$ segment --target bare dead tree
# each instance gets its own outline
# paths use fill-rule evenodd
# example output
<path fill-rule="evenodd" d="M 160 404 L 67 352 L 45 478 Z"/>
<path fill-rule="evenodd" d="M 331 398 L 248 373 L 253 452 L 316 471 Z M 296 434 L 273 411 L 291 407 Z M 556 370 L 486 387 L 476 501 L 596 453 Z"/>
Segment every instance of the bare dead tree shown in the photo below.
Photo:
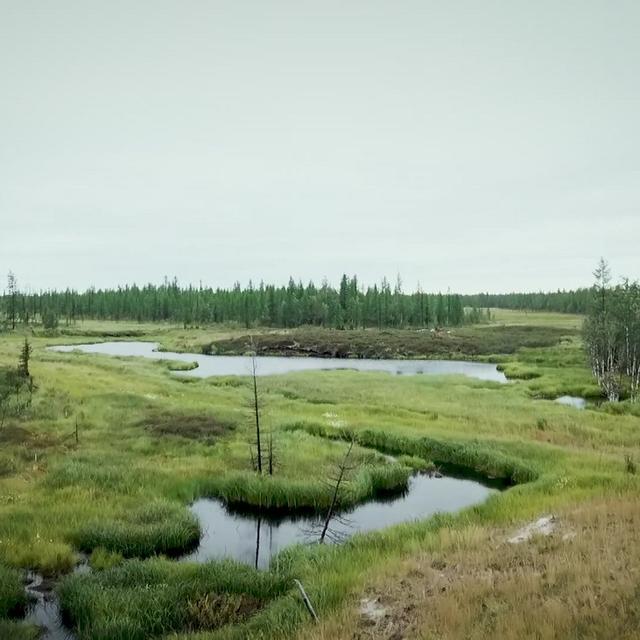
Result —
<path fill-rule="evenodd" d="M 269 430 L 268 449 L 268 472 L 270 476 L 273 476 L 276 465 L 276 453 L 274 445 L 273 436 L 273 430 L 271 429 Z"/>
<path fill-rule="evenodd" d="M 256 539 L 255 556 L 255 560 L 254 564 L 256 571 L 259 567 L 260 547 L 261 526 L 262 522 L 260 516 L 258 516 L 256 524 Z"/>
<path fill-rule="evenodd" d="M 253 351 L 251 358 L 252 371 L 253 393 L 253 408 L 254 412 L 256 436 L 257 470 L 259 474 L 262 474 L 262 455 L 261 436 L 260 413 L 259 397 L 258 393 L 257 378 L 257 367 L 255 351 Z"/>
<path fill-rule="evenodd" d="M 318 541 L 322 544 L 327 536 L 330 532 L 330 525 L 336 514 L 336 510 L 339 505 L 340 490 L 348 471 L 354 469 L 348 465 L 349 460 L 354 444 L 352 440 L 342 461 L 338 466 L 338 471 L 334 480 L 331 502 L 325 517 L 321 533 Z"/>
<path fill-rule="evenodd" d="M 253 448 L 250 447 L 251 468 L 261 474 L 266 473 L 273 477 L 277 464 L 276 448 L 274 444 L 273 432 L 272 428 L 268 431 L 266 444 L 264 447 L 264 437 L 262 402 L 258 382 L 258 372 L 256 349 L 253 340 L 251 336 L 251 369 L 252 387 L 251 410 L 255 426 L 255 457 Z"/>

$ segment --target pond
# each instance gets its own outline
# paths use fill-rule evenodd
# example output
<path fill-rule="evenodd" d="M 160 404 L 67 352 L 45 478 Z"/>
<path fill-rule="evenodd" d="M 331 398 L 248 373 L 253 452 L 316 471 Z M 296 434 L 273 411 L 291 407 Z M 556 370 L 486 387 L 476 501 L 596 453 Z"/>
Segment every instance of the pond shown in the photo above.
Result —
<path fill-rule="evenodd" d="M 330 370 L 345 369 L 363 371 L 380 371 L 398 375 L 462 375 L 482 380 L 506 383 L 507 379 L 495 364 L 449 360 L 348 359 L 307 357 L 257 356 L 257 375 L 270 375 L 313 370 Z M 236 375 L 249 375 L 251 371 L 251 358 L 246 356 L 222 356 L 158 351 L 158 343 L 138 341 L 114 341 L 91 344 L 63 345 L 48 347 L 52 351 L 65 352 L 81 351 L 85 353 L 100 354 L 115 356 L 133 356 L 190 363 L 194 362 L 198 365 L 196 369 L 176 372 L 176 376 L 199 377 Z"/>
<path fill-rule="evenodd" d="M 228 509 L 221 501 L 214 499 L 199 499 L 190 508 L 199 519 L 203 533 L 198 549 L 182 560 L 202 562 L 212 559 L 229 558 L 264 569 L 269 567 L 271 558 L 283 549 L 291 545 L 318 542 L 324 523 L 324 517 L 320 515 L 270 517 L 252 512 L 244 513 Z M 473 480 L 450 477 L 437 477 L 419 473 L 411 477 L 406 492 L 383 499 L 371 500 L 349 511 L 341 512 L 330 524 L 326 542 L 340 542 L 356 533 L 378 530 L 401 523 L 423 519 L 438 513 L 450 513 L 484 501 L 498 489 Z"/>
<path fill-rule="evenodd" d="M 587 402 L 585 398 L 566 395 L 556 398 L 555 401 L 557 403 L 572 407 L 579 409 L 585 409 L 587 405 Z"/>

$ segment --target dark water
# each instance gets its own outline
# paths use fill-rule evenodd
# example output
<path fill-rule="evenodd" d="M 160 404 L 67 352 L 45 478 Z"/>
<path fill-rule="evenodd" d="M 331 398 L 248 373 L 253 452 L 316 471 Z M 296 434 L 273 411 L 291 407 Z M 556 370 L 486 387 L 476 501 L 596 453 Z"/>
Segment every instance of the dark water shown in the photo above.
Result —
<path fill-rule="evenodd" d="M 295 516 L 267 517 L 252 513 L 235 513 L 227 509 L 218 499 L 199 499 L 190 508 L 200 520 L 203 534 L 198 550 L 182 559 L 199 562 L 228 557 L 261 568 L 267 568 L 273 556 L 286 547 L 296 544 L 317 542 L 323 525 L 323 516 Z M 341 514 L 339 518 L 331 522 L 327 543 L 341 541 L 356 533 L 377 530 L 393 525 L 425 518 L 439 512 L 453 512 L 481 502 L 497 490 L 472 480 L 445 477 L 437 478 L 422 474 L 411 477 L 407 492 L 393 498 L 382 500 L 373 500 Z"/>
<path fill-rule="evenodd" d="M 24 622 L 38 626 L 42 630 L 38 640 L 73 640 L 76 636 L 63 625 L 60 616 L 59 601 L 54 590 L 55 583 L 46 579 L 42 575 L 35 572 L 29 572 L 27 576 L 27 582 L 25 589 L 31 600 Z M 89 566 L 86 559 L 74 569 L 74 573 L 83 573 L 89 571 Z"/>
<path fill-rule="evenodd" d="M 260 356 L 256 358 L 258 375 L 270 375 L 301 371 L 348 369 L 362 371 L 382 371 L 400 375 L 444 375 L 457 374 L 484 380 L 506 383 L 507 379 L 495 364 L 460 361 L 436 360 L 348 359 L 333 358 Z M 176 376 L 201 377 L 232 375 L 249 375 L 251 371 L 251 358 L 244 356 L 221 356 L 157 351 L 157 343 L 137 341 L 117 342 L 99 343 L 49 347 L 52 351 L 71 352 L 78 350 L 83 352 L 116 356 L 136 356 L 162 360 L 171 360 L 198 364 L 198 368 L 188 371 L 176 372 Z"/>
<path fill-rule="evenodd" d="M 582 409 L 586 408 L 587 402 L 585 398 L 565 395 L 558 398 L 554 401 L 560 404 L 573 407 L 578 409 Z"/>
<path fill-rule="evenodd" d="M 32 600 L 24 622 L 38 626 L 41 630 L 40 640 L 68 640 L 74 636 L 61 624 L 58 600 L 52 585 L 48 584 L 40 574 L 30 572 L 27 577 L 28 583 L 25 588 Z"/>

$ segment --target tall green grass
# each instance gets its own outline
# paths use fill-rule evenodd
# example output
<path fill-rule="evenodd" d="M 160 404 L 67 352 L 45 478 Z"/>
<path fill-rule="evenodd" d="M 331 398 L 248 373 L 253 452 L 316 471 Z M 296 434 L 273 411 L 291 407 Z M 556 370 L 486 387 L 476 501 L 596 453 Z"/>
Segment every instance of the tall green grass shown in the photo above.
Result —
<path fill-rule="evenodd" d="M 41 630 L 37 626 L 15 621 L 0 619 L 0 639 L 5 640 L 37 640 L 42 637 Z"/>
<path fill-rule="evenodd" d="M 219 498 L 232 507 L 259 509 L 269 511 L 325 511 L 331 503 L 332 491 L 330 480 L 331 469 L 323 469 L 314 479 L 300 480 L 277 476 L 260 476 L 251 472 L 230 472 L 223 476 L 213 477 L 200 483 L 195 491 L 199 495 Z M 413 471 L 410 467 L 400 464 L 365 464 L 353 470 L 345 483 L 340 499 L 340 506 L 344 508 L 356 505 L 384 493 L 404 490 Z"/>
<path fill-rule="evenodd" d="M 20 571 L 0 564 L 0 618 L 15 617 L 23 615 L 26 609 L 28 603 L 28 599 L 24 589 L 23 581 L 23 577 Z"/>
<path fill-rule="evenodd" d="M 261 609 L 270 601 L 282 595 L 293 586 L 290 576 L 257 571 L 247 566 L 230 561 L 212 562 L 200 565 L 154 559 L 144 561 L 136 560 L 128 561 L 117 567 L 88 575 L 72 575 L 63 580 L 58 588 L 63 618 L 67 624 L 75 629 L 80 640 L 141 640 L 179 631 L 211 630 L 232 623 L 238 623 Z"/>
<path fill-rule="evenodd" d="M 161 554 L 171 556 L 181 555 L 197 546 L 200 538 L 200 530 L 197 518 L 180 505 L 163 502 L 153 502 L 122 516 L 122 520 L 91 520 L 71 534 L 71 540 L 78 549 L 85 552 L 91 552 L 98 548 L 114 553 L 118 553 L 127 558 L 135 557 L 142 558 Z"/>
<path fill-rule="evenodd" d="M 431 460 L 436 464 L 447 464 L 470 469 L 491 478 L 503 479 L 512 485 L 535 480 L 540 473 L 533 466 L 480 443 L 471 441 L 460 442 L 439 440 L 427 437 L 410 437 L 388 431 L 368 429 L 355 429 L 327 427 L 321 424 L 306 422 L 294 422 L 284 427 L 292 431 L 301 430 L 316 436 L 333 439 L 349 441 L 353 440 L 362 446 L 369 447 L 392 454 L 416 456 L 425 460 Z"/>
<path fill-rule="evenodd" d="M 14 620 L 23 616 L 26 612 L 29 602 L 27 595 L 24 588 L 22 572 L 4 565 L 0 564 L 0 640 L 36 640 L 41 634 L 35 626 Z"/>

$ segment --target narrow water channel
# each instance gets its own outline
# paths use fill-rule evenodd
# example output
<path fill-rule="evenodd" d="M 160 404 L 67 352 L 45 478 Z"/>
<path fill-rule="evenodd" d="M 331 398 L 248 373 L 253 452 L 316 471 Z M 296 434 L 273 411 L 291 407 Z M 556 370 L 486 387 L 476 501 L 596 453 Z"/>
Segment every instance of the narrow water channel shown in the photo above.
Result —
<path fill-rule="evenodd" d="M 72 631 L 66 628 L 61 622 L 59 602 L 55 589 L 55 581 L 45 578 L 40 574 L 30 571 L 27 575 L 25 590 L 31 601 L 25 617 L 25 622 L 39 627 L 41 632 L 37 640 L 74 640 L 75 636 Z M 84 573 L 90 570 L 87 560 L 83 559 L 81 563 L 75 567 L 74 573 Z"/>
<path fill-rule="evenodd" d="M 269 569 L 273 556 L 291 545 L 317 543 L 324 523 L 322 515 L 297 516 L 293 515 L 269 516 L 253 512 L 243 512 L 229 509 L 218 499 L 199 499 L 189 507 L 200 521 L 202 536 L 198 548 L 192 553 L 181 558 L 181 562 L 205 562 L 218 559 L 231 558 L 259 569 Z M 356 533 L 378 530 L 394 525 L 426 518 L 437 513 L 451 513 L 482 502 L 499 489 L 475 480 L 417 474 L 410 479 L 407 491 L 382 499 L 371 500 L 348 511 L 343 511 L 331 520 L 325 542 L 330 543 L 343 542 Z M 59 603 L 54 589 L 55 585 L 36 573 L 29 573 L 26 589 L 33 602 L 24 621 L 38 626 L 43 630 L 39 640 L 72 640 L 75 635 L 60 622 Z M 74 570 L 83 573 L 89 570 L 86 561 Z"/>

